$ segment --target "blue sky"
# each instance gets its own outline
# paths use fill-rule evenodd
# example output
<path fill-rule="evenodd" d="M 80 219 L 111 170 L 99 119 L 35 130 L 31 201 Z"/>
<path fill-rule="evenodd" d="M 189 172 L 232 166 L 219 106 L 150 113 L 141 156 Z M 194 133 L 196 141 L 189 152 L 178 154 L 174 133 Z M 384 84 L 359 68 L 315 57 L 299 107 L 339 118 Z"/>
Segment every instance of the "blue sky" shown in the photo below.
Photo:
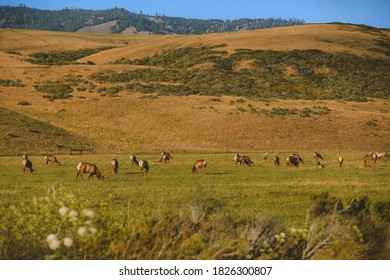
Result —
<path fill-rule="evenodd" d="M 52 1 L 20 0 L 0 0 L 0 5 L 7 5 L 16 6 L 20 4 L 24 4 L 29 7 L 44 9 L 78 8 L 91 9 L 104 9 L 116 7 L 123 8 L 133 12 L 142 12 L 146 14 L 153 15 L 157 13 L 164 14 L 168 16 L 176 16 L 190 18 L 210 19 L 211 18 L 226 19 L 279 17 L 284 19 L 293 18 L 301 19 L 308 23 L 320 23 L 337 21 L 349 23 L 362 24 L 378 27 L 390 28 L 390 0 L 297 0 L 210 0 L 135 0 L 80 0 L 76 1 L 72 0 Z"/>

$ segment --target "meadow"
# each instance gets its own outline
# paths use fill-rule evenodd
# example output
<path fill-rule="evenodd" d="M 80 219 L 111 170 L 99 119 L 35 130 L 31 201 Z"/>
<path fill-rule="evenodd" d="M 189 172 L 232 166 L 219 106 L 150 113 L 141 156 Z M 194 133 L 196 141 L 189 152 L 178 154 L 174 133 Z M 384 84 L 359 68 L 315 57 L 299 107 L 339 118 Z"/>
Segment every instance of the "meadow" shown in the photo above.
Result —
<path fill-rule="evenodd" d="M 235 165 L 232 153 L 198 154 L 184 153 L 172 154 L 173 160 L 165 164 L 158 162 L 159 154 L 138 155 L 139 159 L 146 159 L 151 165 L 149 174 L 142 177 L 137 166 L 131 166 L 128 154 L 109 155 L 105 154 L 85 155 L 58 155 L 61 166 L 46 165 L 42 156 L 30 156 L 35 172 L 31 174 L 22 174 L 21 157 L 0 157 L 2 229 L 10 236 L 2 235 L 2 245 L 10 237 L 15 240 L 15 235 L 21 228 L 15 224 L 15 217 L 11 218 L 10 209 L 17 209 L 28 216 L 39 210 L 34 224 L 24 223 L 22 231 L 34 232 L 31 242 L 39 248 L 21 248 L 21 255 L 3 250 L 0 254 L 1 258 L 91 258 L 201 258 L 247 258 L 242 252 L 230 255 L 225 252 L 228 248 L 236 248 L 240 243 L 231 236 L 231 229 L 238 239 L 245 239 L 240 229 L 247 229 L 258 218 L 263 223 L 257 234 L 264 234 L 268 231 L 261 228 L 271 227 L 273 234 L 270 238 L 275 243 L 277 232 L 285 234 L 312 229 L 313 219 L 311 213 L 314 204 L 328 203 L 334 208 L 338 201 L 343 201 L 346 212 L 352 200 L 361 199 L 373 214 L 378 207 L 384 207 L 385 217 L 389 194 L 388 183 L 390 162 L 386 159 L 377 161 L 372 168 L 363 168 L 363 151 L 344 154 L 345 164 L 341 169 L 337 163 L 338 153 L 323 154 L 325 168 L 319 169 L 310 152 L 300 154 L 306 162 L 298 168 L 285 166 L 285 158 L 289 153 L 278 153 L 281 159 L 281 167 L 275 167 L 272 160 L 264 160 L 260 153 L 245 153 L 256 162 L 253 167 Z M 100 217 L 99 236 L 105 240 L 94 240 L 92 248 L 100 248 L 100 253 L 94 250 L 78 255 L 71 249 L 53 250 L 56 254 L 52 255 L 45 240 L 50 233 L 74 235 L 73 239 L 80 235 L 68 229 L 64 230 L 64 220 L 53 222 L 59 218 L 58 209 L 65 207 L 70 209 L 72 204 L 79 214 L 84 204 Z M 154 255 L 152 250 L 142 253 L 137 250 L 130 255 L 126 253 L 130 245 L 123 246 L 122 242 L 135 234 L 127 227 L 137 225 L 137 230 L 142 230 L 146 224 L 150 227 L 137 242 L 150 242 L 158 247 L 165 243 L 160 240 L 178 230 L 175 220 L 188 222 L 201 228 L 182 230 L 188 234 L 175 247 L 171 244 L 175 237 L 170 237 L 166 250 L 153 248 L 159 252 Z M 208 226 L 229 227 L 222 230 L 226 236 L 221 240 L 224 249 L 219 253 L 207 251 L 207 233 L 202 237 L 196 230 L 202 231 L 202 226 L 207 221 Z M 96 177 L 90 180 L 84 174 L 84 180 L 76 180 L 76 165 L 81 160 L 97 164 L 101 172 L 110 178 L 100 182 Z M 305 258 L 362 258 L 360 249 L 349 255 L 339 248 L 331 254 L 325 250 L 329 247 L 329 240 L 324 248 Z M 192 164 L 201 157 L 208 161 L 207 175 L 201 171 L 196 176 L 191 173 Z M 279 254 L 264 254 L 256 257 L 267 258 L 303 258 L 304 254 L 290 253 Z M 110 164 L 112 157 L 119 160 L 119 175 L 113 175 Z M 167 224 L 160 236 L 152 231 L 159 223 Z M 298 238 L 295 234 L 292 243 L 301 242 L 307 237 L 303 234 Z M 71 221 L 75 231 L 84 227 Z M 119 238 L 118 231 L 128 237 Z M 153 237 L 153 241 L 148 240 L 146 236 Z M 352 250 L 347 245 L 343 250 Z M 187 241 L 196 242 L 190 246 Z M 40 230 L 33 227 L 42 225 Z M 24 233 L 23 241 L 29 234 Z M 389 257 L 380 253 L 380 257 Z M 386 245 L 382 249 L 387 252 Z M 222 222 L 217 219 L 227 219 Z M 185 244 L 193 249 L 188 249 Z"/>
<path fill-rule="evenodd" d="M 0 29 L 0 235 L 0 259 L 390 259 L 389 224 L 390 219 L 389 182 L 389 159 L 370 162 L 372 168 L 363 168 L 363 156 L 369 151 L 390 151 L 390 112 L 388 67 L 389 31 L 345 24 L 311 24 L 263 30 L 199 35 L 107 35 L 8 29 Z M 81 161 L 95 163 L 108 180 L 76 180 L 76 164 Z M 130 166 L 129 153 L 150 162 L 150 173 L 142 177 L 137 166 Z M 299 152 L 305 161 L 299 168 L 286 168 L 285 159 L 291 152 Z M 236 152 L 250 156 L 255 163 L 253 167 L 236 166 L 232 158 Z M 191 170 L 195 160 L 204 158 L 208 163 L 207 174 L 192 175 Z M 28 154 L 34 166 L 34 174 L 22 174 L 22 154 Z M 94 147 L 96 155 L 69 155 L 69 148 Z M 45 165 L 44 155 L 57 155 L 62 166 Z M 325 168 L 319 169 L 311 154 L 319 148 Z M 157 162 L 163 150 L 170 152 L 174 159 L 166 164 Z M 112 174 L 110 162 L 113 157 L 119 161 L 119 175 Z M 281 167 L 275 167 L 271 159 L 276 153 L 281 157 Z M 337 159 L 342 154 L 346 164 L 339 169 Z M 270 161 L 261 158 L 265 150 L 270 153 Z"/>

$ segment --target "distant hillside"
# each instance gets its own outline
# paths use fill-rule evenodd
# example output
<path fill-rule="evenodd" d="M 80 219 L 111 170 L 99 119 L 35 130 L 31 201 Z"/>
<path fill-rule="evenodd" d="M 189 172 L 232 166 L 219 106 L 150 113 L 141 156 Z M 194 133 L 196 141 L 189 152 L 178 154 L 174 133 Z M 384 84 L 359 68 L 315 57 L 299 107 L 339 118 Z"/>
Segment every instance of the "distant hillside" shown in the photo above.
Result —
<path fill-rule="evenodd" d="M 21 5 L 17 7 L 0 6 L 0 28 L 7 28 L 30 29 L 73 32 L 78 31 L 90 33 L 127 33 L 178 34 L 200 34 L 246 30 L 251 30 L 296 25 L 303 24 L 304 21 L 297 19 L 289 19 L 287 20 L 278 18 L 256 19 L 223 20 L 215 19 L 207 20 L 193 19 L 189 19 L 178 17 L 169 17 L 162 15 L 152 16 L 130 12 L 124 9 L 117 8 L 102 10 L 67 9 L 57 10 L 42 10 L 30 8 Z"/>
<path fill-rule="evenodd" d="M 362 26 L 342 24 L 309 24 L 269 29 L 199 35 L 130 35 L 94 34 L 12 29 L 0 29 L 0 87 L 1 107 L 6 109 L 0 111 L 0 154 L 43 153 L 67 152 L 67 147 L 91 144 L 99 152 L 114 152 L 139 153 L 169 151 L 267 151 L 334 150 L 362 151 L 390 150 L 390 79 L 388 73 L 390 66 L 390 31 Z"/>

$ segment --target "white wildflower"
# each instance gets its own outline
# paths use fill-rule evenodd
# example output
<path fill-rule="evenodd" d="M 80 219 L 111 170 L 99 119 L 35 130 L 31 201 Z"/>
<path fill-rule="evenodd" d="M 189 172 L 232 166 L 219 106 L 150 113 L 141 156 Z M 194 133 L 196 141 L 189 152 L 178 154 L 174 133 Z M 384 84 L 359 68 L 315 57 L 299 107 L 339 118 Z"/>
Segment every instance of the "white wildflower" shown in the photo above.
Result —
<path fill-rule="evenodd" d="M 68 212 L 69 208 L 65 207 L 61 207 L 59 210 L 59 214 L 62 216 L 65 216 Z"/>
<path fill-rule="evenodd" d="M 53 240 L 49 243 L 49 245 L 50 249 L 54 250 L 58 249 L 61 245 L 61 242 L 57 239 Z"/>
<path fill-rule="evenodd" d="M 54 240 L 57 240 L 57 235 L 55 234 L 49 234 L 46 239 L 47 242 L 49 243 Z"/>
<path fill-rule="evenodd" d="M 50 249 L 55 250 L 59 248 L 61 244 L 61 242 L 57 239 L 57 235 L 55 234 L 49 234 L 46 239 L 47 242 Z"/>
<path fill-rule="evenodd" d="M 82 214 L 89 218 L 92 218 L 90 219 L 94 218 L 95 215 L 93 211 L 89 209 L 84 209 L 82 212 Z"/>
<path fill-rule="evenodd" d="M 73 245 L 73 239 L 69 237 L 65 237 L 63 240 L 63 244 L 67 247 L 69 248 L 70 247 Z"/>
<path fill-rule="evenodd" d="M 74 210 L 71 210 L 69 213 L 69 217 L 73 217 L 71 218 L 76 217 L 78 216 L 78 212 Z"/>
<path fill-rule="evenodd" d="M 89 230 L 92 234 L 95 234 L 97 231 L 98 230 L 94 227 L 90 227 Z"/>
<path fill-rule="evenodd" d="M 81 236 L 83 236 L 87 233 L 87 229 L 84 227 L 80 227 L 77 232 L 79 232 L 77 233 Z"/>
<path fill-rule="evenodd" d="M 69 215 L 70 219 L 70 220 L 75 221 L 79 220 L 78 219 L 77 216 L 78 218 L 78 212 L 74 210 L 71 210 L 68 215 Z"/>

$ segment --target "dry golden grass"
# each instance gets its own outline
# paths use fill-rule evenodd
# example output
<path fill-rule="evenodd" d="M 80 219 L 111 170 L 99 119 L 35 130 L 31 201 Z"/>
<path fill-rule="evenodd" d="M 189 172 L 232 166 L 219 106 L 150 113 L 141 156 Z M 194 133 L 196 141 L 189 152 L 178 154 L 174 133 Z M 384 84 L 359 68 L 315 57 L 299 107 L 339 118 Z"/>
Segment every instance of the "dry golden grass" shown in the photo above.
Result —
<path fill-rule="evenodd" d="M 375 39 L 379 39 L 384 35 L 388 35 L 388 31 L 382 31 L 378 33 L 361 32 L 359 26 L 332 24 L 311 24 L 269 29 L 200 35 L 165 35 L 131 34 L 127 35 L 74 33 L 28 30 L 0 29 L 1 40 L 0 45 L 0 50 L 16 50 L 24 54 L 39 51 L 80 49 L 86 47 L 91 48 L 103 46 L 114 46 L 123 48 L 105 51 L 107 52 L 93 55 L 88 59 L 100 64 L 110 62 L 121 57 L 138 58 L 153 54 L 165 48 L 180 47 L 196 47 L 202 45 L 214 45 L 227 44 L 223 49 L 233 53 L 236 49 L 244 48 L 258 50 L 267 50 L 286 51 L 293 50 L 318 49 L 328 52 L 348 52 L 359 55 L 367 55 L 377 57 L 385 57 L 371 50 Z"/>
<path fill-rule="evenodd" d="M 86 81 L 92 73 L 110 69 L 118 72 L 135 69 L 143 66 L 113 65 L 107 64 L 122 57 L 139 58 L 173 47 L 228 44 L 221 48 L 231 53 L 238 48 L 259 49 L 268 49 L 284 51 L 296 49 L 318 49 L 331 52 L 349 52 L 359 55 L 381 56 L 370 50 L 374 39 L 380 35 L 360 32 L 356 26 L 330 25 L 308 25 L 253 31 L 217 34 L 185 36 L 173 35 L 166 36 L 150 35 L 112 35 L 46 32 L 42 31 L 0 29 L 0 75 L 3 79 L 20 80 L 27 86 L 23 88 L 0 87 L 1 106 L 65 129 L 71 133 L 93 140 L 101 150 L 144 151 L 177 150 L 194 151 L 238 151 L 243 150 L 292 151 L 317 149 L 322 150 L 377 150 L 390 148 L 390 102 L 377 99 L 367 103 L 327 101 L 284 100 L 256 101 L 244 99 L 242 103 L 236 101 L 240 98 L 221 96 L 219 103 L 205 96 L 176 97 L 172 96 L 160 96 L 155 100 L 141 99 L 142 94 L 129 94 L 121 92 L 119 98 L 102 97 L 95 93 L 73 93 L 74 97 L 69 100 L 50 102 L 33 88 L 33 84 L 47 80 L 55 81 L 67 75 L 79 75 Z M 102 47 L 111 46 L 117 47 L 83 58 L 79 62 L 92 61 L 97 65 L 40 66 L 25 62 L 19 59 L 33 52 Z M 286 116 L 269 116 L 251 113 L 251 108 L 269 110 L 277 107 L 301 110 L 306 107 L 312 110 L 314 106 L 325 106 L 331 110 L 330 114 L 302 117 L 298 115 Z M 243 61 L 239 68 L 250 68 L 250 61 Z M 19 101 L 28 101 L 32 106 L 18 106 Z M 294 69 L 286 69 L 286 75 L 294 75 Z M 375 128 L 366 124 L 373 119 L 376 123 Z M 18 52 L 22 55 L 5 53 L 10 50 Z M 324 73 L 326 69 L 315 70 Z"/>
<path fill-rule="evenodd" d="M 158 98 L 154 100 L 140 99 L 141 94 L 121 94 L 119 98 L 103 97 L 96 98 L 96 94 L 83 94 L 87 99 L 79 99 L 76 94 L 72 100 L 49 102 L 38 93 L 26 94 L 26 88 L 21 88 L 8 93 L 3 89 L 2 106 L 9 108 L 65 129 L 73 133 L 95 141 L 101 149 L 129 151 L 155 151 L 164 150 L 201 151 L 205 152 L 220 151 L 260 150 L 265 151 L 294 151 L 316 149 L 323 150 L 371 150 L 388 149 L 390 145 L 390 125 L 388 113 L 381 113 L 378 108 L 390 112 L 390 104 L 379 100 L 367 103 L 342 103 L 334 101 L 301 101 L 277 100 L 265 103 L 264 102 L 248 100 L 240 106 L 247 109 L 249 104 L 259 110 L 277 107 L 301 110 L 306 107 L 325 106 L 331 110 L 330 115 L 314 116 L 304 118 L 298 115 L 272 117 L 237 111 L 237 105 L 229 105 L 238 98 L 223 96 L 220 102 L 209 101 L 209 97 L 202 96 L 180 97 L 168 96 Z M 22 100 L 28 101 L 32 106 L 23 107 L 16 105 Z M 377 119 L 377 127 L 368 127 L 366 122 Z"/>
<path fill-rule="evenodd" d="M 75 32 L 88 33 L 93 33 L 106 34 L 111 32 L 111 28 L 117 24 L 117 20 L 113 20 L 113 21 L 108 22 L 92 26 L 87 26 L 82 28 Z"/>

